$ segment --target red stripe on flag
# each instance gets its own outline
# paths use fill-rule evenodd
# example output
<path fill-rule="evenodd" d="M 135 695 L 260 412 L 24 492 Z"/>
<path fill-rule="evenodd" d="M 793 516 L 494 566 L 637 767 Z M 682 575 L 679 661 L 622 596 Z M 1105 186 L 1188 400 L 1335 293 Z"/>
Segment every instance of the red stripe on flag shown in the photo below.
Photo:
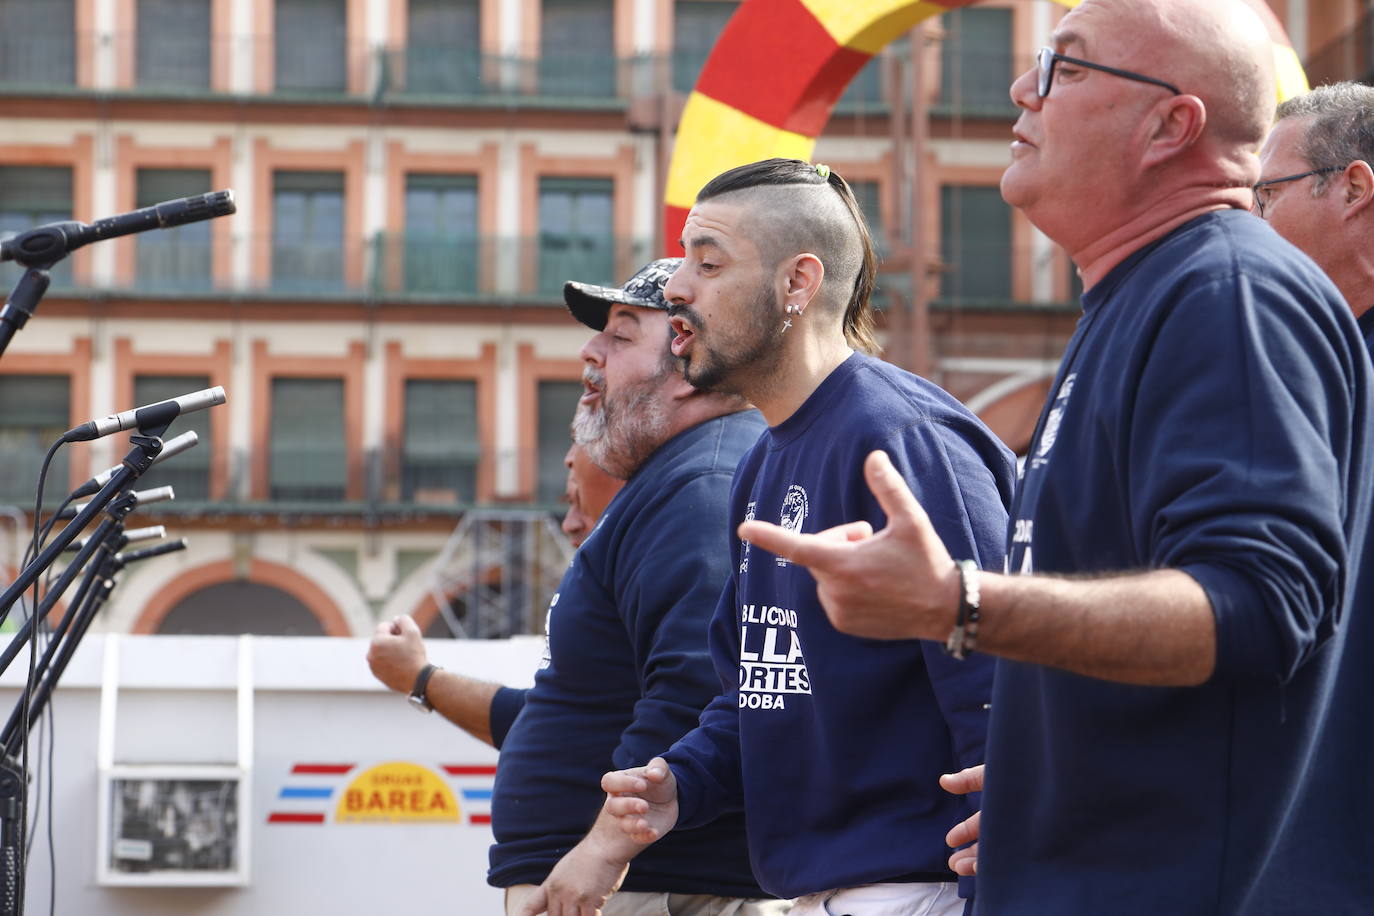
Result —
<path fill-rule="evenodd" d="M 690 209 L 665 203 L 664 214 L 665 249 L 664 256 L 669 257 L 682 257 L 685 253 L 680 243 L 681 234 Z"/>
<path fill-rule="evenodd" d="M 836 103 L 846 88 L 862 68 L 872 59 L 870 55 L 840 46 L 826 59 L 814 73 L 811 81 L 781 125 L 786 130 L 810 137 L 819 136 L 828 120 Z"/>
<path fill-rule="evenodd" d="M 321 813 L 292 813 L 277 812 L 269 814 L 268 823 L 301 823 L 322 824 L 325 820 L 325 815 Z"/>
<path fill-rule="evenodd" d="M 356 765 L 352 764 L 294 764 L 291 773 L 296 774 L 339 775 L 348 773 Z"/>
<path fill-rule="evenodd" d="M 768 124 L 811 137 L 819 135 L 834 105 L 851 79 L 870 60 L 870 55 L 840 46 L 800 0 L 753 0 L 741 5 L 720 36 L 695 86 L 695 90 Z"/>
<path fill-rule="evenodd" d="M 470 816 L 470 822 L 474 824 L 491 824 L 491 814 L 474 814 Z"/>
<path fill-rule="evenodd" d="M 497 769 L 495 765 L 444 765 L 442 767 L 447 774 L 454 776 L 490 776 L 495 775 Z"/>

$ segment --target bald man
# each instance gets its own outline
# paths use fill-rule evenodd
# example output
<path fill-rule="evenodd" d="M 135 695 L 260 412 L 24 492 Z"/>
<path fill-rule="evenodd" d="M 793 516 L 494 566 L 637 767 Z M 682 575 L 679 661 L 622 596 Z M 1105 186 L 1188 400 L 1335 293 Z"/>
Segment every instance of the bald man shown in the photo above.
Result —
<path fill-rule="evenodd" d="M 631 807 L 631 836 L 647 843 L 743 805 L 755 875 L 768 892 L 797 899 L 794 916 L 963 913 L 943 839 L 949 825 L 971 810 L 966 801 L 938 789 L 940 773 L 982 761 L 992 677 L 991 659 L 955 661 L 932 642 L 913 640 L 882 644 L 845 636 L 830 625 L 807 571 L 733 537 L 731 573 L 712 622 L 711 651 L 723 692 L 704 712 L 700 724 L 647 766 L 609 775 L 602 785 Z M 861 470 L 867 452 L 883 448 L 930 507 L 940 533 L 975 563 L 1000 569 L 1014 466 L 1011 454 L 975 416 L 931 382 L 866 355 L 873 267 L 869 236 L 851 192 L 839 175 L 797 160 L 776 159 L 742 166 L 714 178 L 699 194 L 682 230 L 686 257 L 665 288 L 676 336 L 672 347 L 693 386 L 744 396 L 761 410 L 770 427 L 737 469 L 729 511 L 733 525 L 755 517 L 779 521 L 793 531 L 817 532 L 860 518 L 864 532 L 883 524 L 882 512 L 862 483 Z"/>
<path fill-rule="evenodd" d="M 1003 197 L 1070 253 L 1084 280 L 1083 312 L 1028 451 L 1011 521 L 1007 575 L 973 572 L 881 454 L 869 457 L 867 479 L 888 517 L 887 528 L 867 539 L 826 539 L 755 521 L 739 530 L 756 547 L 809 566 L 835 626 L 861 637 L 947 639 L 952 652 L 1001 655 L 992 705 L 979 849 L 956 854 L 955 866 L 979 873 L 979 916 L 1374 913 L 1371 669 L 1369 553 L 1374 381 L 1351 311 L 1322 271 L 1248 211 L 1276 95 L 1270 40 L 1259 18 L 1240 0 L 1087 0 L 1064 17 L 1037 61 L 1010 89 L 1020 114 L 1002 187 Z M 981 772 L 948 779 L 953 791 L 976 787 Z M 976 820 L 952 832 L 958 845 L 978 837 Z"/>
<path fill-rule="evenodd" d="M 1369 348 L 1374 352 L 1374 196 L 1374 87 L 1349 82 L 1321 87 L 1280 104 L 1274 128 L 1261 154 L 1261 178 L 1255 187 L 1256 210 L 1276 231 L 1311 256 L 1336 283 L 1357 319 Z"/>
<path fill-rule="evenodd" d="M 561 525 L 561 529 L 574 547 L 578 547 L 589 536 L 601 514 L 624 483 L 623 479 L 613 477 L 597 466 L 583 447 L 574 442 L 565 455 L 564 463 L 568 470 L 565 497 L 568 507 Z"/>

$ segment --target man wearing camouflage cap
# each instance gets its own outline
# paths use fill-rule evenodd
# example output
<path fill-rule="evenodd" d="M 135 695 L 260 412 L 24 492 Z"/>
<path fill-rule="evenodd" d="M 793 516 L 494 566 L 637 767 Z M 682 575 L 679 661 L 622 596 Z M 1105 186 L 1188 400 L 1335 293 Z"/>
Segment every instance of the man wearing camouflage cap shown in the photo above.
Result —
<path fill-rule="evenodd" d="M 473 693 L 491 742 L 501 751 L 492 802 L 493 832 L 488 883 L 505 888 L 507 913 L 543 906 L 544 883 L 561 859 L 563 880 L 600 886 L 599 865 L 614 858 L 585 837 L 605 798 L 597 785 L 603 771 L 642 764 L 690 729 L 719 688 L 707 650 L 707 624 L 728 571 L 726 503 L 735 466 L 765 427 L 760 416 L 738 397 L 698 391 L 684 381 L 669 350 L 670 335 L 662 289 L 678 258 L 650 262 L 619 289 L 568 282 L 563 295 L 573 316 L 597 332 L 582 348 L 584 392 L 573 423 L 576 441 L 600 468 L 626 482 L 580 547 L 548 607 L 546 653 L 529 691 L 487 684 Z M 603 916 L 644 912 L 754 916 L 786 912 L 786 903 L 764 898 L 751 873 L 742 816 L 735 814 L 683 834 L 673 846 L 635 860 L 614 897 L 589 901 L 588 912 L 604 904 Z"/>

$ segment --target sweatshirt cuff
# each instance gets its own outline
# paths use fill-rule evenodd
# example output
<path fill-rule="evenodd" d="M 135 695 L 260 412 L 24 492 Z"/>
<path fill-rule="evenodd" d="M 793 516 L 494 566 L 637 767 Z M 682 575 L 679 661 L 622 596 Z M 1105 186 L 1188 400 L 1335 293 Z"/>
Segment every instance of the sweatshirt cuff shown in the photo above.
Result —
<path fill-rule="evenodd" d="M 515 720 L 525 703 L 528 690 L 501 686 L 492 699 L 489 711 L 489 723 L 493 744 L 499 750 Z"/>
<path fill-rule="evenodd" d="M 692 787 L 691 780 L 686 767 L 674 762 L 669 755 L 664 755 L 675 781 L 677 791 L 678 815 L 674 829 L 688 829 L 701 825 L 695 822 L 700 805 L 699 800 Z"/>
<path fill-rule="evenodd" d="M 1200 583 L 1210 601 L 1216 625 L 1216 655 L 1215 666 L 1208 683 L 1223 684 L 1239 679 L 1281 679 L 1284 671 L 1283 652 L 1261 594 L 1244 575 L 1224 567 L 1200 564 L 1179 568 Z"/>

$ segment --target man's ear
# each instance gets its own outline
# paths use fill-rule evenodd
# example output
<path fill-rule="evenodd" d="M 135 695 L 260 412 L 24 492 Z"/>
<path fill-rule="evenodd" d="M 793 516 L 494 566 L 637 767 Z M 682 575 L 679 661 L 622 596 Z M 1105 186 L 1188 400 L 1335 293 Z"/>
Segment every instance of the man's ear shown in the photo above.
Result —
<path fill-rule="evenodd" d="M 1169 99 L 1162 109 L 1157 107 L 1153 112 L 1143 163 L 1146 168 L 1161 164 L 1187 152 L 1193 147 L 1201 136 L 1206 125 L 1207 115 L 1205 104 L 1200 98 L 1190 95 L 1181 95 Z"/>
<path fill-rule="evenodd" d="M 1343 183 L 1344 203 L 1343 217 L 1347 219 L 1356 218 L 1366 215 L 1374 201 L 1374 172 L 1369 163 L 1362 160 L 1355 160 L 1349 164 L 1337 179 Z"/>
<path fill-rule="evenodd" d="M 792 257 L 784 263 L 784 272 L 782 278 L 784 304 L 793 304 L 803 311 L 819 293 L 824 280 L 825 270 L 823 264 L 817 255 L 807 252 Z"/>

